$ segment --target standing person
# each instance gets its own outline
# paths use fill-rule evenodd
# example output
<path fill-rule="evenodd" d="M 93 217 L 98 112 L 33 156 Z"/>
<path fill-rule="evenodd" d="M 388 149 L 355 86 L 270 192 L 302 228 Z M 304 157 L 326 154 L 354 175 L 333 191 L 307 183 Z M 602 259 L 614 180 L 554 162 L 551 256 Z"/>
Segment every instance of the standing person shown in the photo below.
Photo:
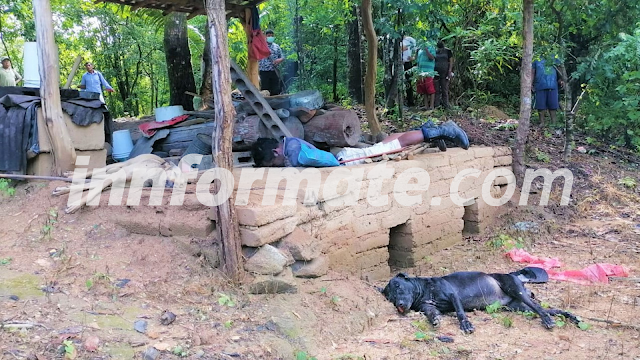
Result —
<path fill-rule="evenodd" d="M 275 43 L 275 36 L 274 31 L 269 29 L 265 33 L 271 54 L 266 58 L 260 60 L 259 65 L 259 71 L 261 86 L 261 90 L 268 90 L 271 96 L 278 95 L 281 93 L 281 81 L 278 70 L 278 65 L 284 61 L 283 54 L 281 49 L 278 44 Z"/>
<path fill-rule="evenodd" d="M 406 86 L 407 106 L 414 106 L 414 99 L 413 88 L 411 82 L 411 73 L 407 71 L 413 67 L 415 58 L 414 55 L 414 51 L 416 47 L 416 40 L 409 36 L 404 35 L 402 42 L 402 53 L 403 65 L 405 73 Z"/>
<path fill-rule="evenodd" d="M 436 75 L 434 79 L 436 93 L 435 98 L 435 107 L 438 107 L 442 104 L 445 109 L 450 109 L 449 98 L 449 85 L 453 75 L 453 67 L 455 59 L 451 50 L 445 47 L 444 43 L 441 39 L 437 45 L 435 65 Z"/>
<path fill-rule="evenodd" d="M 108 92 L 114 92 L 114 90 L 104 77 L 101 72 L 95 70 L 93 64 L 90 62 L 85 63 L 85 67 L 87 71 L 82 77 L 80 88 L 91 92 L 100 93 L 100 102 L 105 103 L 102 91 L 102 86 L 104 86 Z"/>
<path fill-rule="evenodd" d="M 0 86 L 15 86 L 23 79 L 14 68 L 13 70 L 10 58 L 5 56 L 1 59 L 2 67 L 0 70 Z"/>
<path fill-rule="evenodd" d="M 556 119 L 556 111 L 559 106 L 558 89 L 558 85 L 562 86 L 561 76 L 556 66 L 549 67 L 545 65 L 545 60 L 537 60 L 532 63 L 533 71 L 532 76 L 535 93 L 534 108 L 539 111 L 540 126 L 544 128 L 545 122 L 545 112 L 548 111 L 551 119 L 551 122 L 554 123 Z M 557 66 L 560 62 L 556 57 L 555 62 Z"/>
<path fill-rule="evenodd" d="M 419 75 L 420 77 L 417 83 L 417 93 L 424 95 L 424 107 L 428 110 L 432 110 L 434 107 L 435 91 L 434 83 L 435 65 L 435 60 L 436 58 L 434 54 L 436 53 L 435 47 L 431 41 L 428 41 L 427 44 L 418 51 L 417 59 Z"/>

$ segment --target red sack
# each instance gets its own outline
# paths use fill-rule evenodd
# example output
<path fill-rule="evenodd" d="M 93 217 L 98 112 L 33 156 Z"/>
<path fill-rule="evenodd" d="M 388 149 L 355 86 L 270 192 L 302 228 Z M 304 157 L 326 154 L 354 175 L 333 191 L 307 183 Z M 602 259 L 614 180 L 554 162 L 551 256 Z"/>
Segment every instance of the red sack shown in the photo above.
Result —
<path fill-rule="evenodd" d="M 267 43 L 266 38 L 260 29 L 252 31 L 253 33 L 249 42 L 249 49 L 248 54 L 250 59 L 260 60 L 268 57 L 271 53 Z"/>

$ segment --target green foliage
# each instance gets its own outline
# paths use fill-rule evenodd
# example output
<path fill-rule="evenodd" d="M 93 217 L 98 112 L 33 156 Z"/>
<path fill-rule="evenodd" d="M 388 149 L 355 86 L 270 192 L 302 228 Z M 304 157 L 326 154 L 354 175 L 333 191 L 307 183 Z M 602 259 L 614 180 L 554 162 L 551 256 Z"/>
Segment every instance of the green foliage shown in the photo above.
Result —
<path fill-rule="evenodd" d="M 230 296 L 223 293 L 219 293 L 218 301 L 219 305 L 224 306 L 233 307 L 235 306 L 235 302 L 232 300 Z"/>
<path fill-rule="evenodd" d="M 497 249 L 510 250 L 514 248 L 520 249 L 524 248 L 524 239 L 521 237 L 513 238 L 512 236 L 505 234 L 500 234 L 489 241 L 485 244 L 491 248 Z"/>
<path fill-rule="evenodd" d="M 0 259 L 0 266 L 3 266 L 8 265 L 12 262 L 12 258 L 8 257 L 10 258 L 4 258 Z"/>
<path fill-rule="evenodd" d="M 620 33 L 617 39 L 612 39 L 602 44 L 603 50 L 598 52 L 592 57 L 584 60 L 578 67 L 577 75 L 587 79 L 586 94 L 582 110 L 585 115 L 579 118 L 578 124 L 589 132 L 597 135 L 617 145 L 624 145 L 636 150 L 640 150 L 640 45 L 640 26 L 629 33 Z"/>
<path fill-rule="evenodd" d="M 75 359 L 75 358 L 77 354 L 76 349 L 72 341 L 70 340 L 64 340 L 63 343 L 64 350 L 64 354 L 66 359 Z"/>
<path fill-rule="evenodd" d="M 46 219 L 41 229 L 42 240 L 43 239 L 51 239 L 52 235 L 52 231 L 55 224 L 57 223 L 58 213 L 56 209 L 53 208 L 48 211 Z"/>
<path fill-rule="evenodd" d="M 298 350 L 295 354 L 296 360 L 317 360 L 317 358 L 312 356 L 311 356 L 304 351 Z"/>
<path fill-rule="evenodd" d="M 5 196 L 14 196 L 15 194 L 15 188 L 11 186 L 11 184 L 10 180 L 6 179 L 0 179 L 0 194 L 2 194 Z"/>
<path fill-rule="evenodd" d="M 231 320 L 226 321 L 224 324 L 223 324 L 225 328 L 226 329 L 230 329 L 233 325 L 233 321 Z"/>
<path fill-rule="evenodd" d="M 591 328 L 591 325 L 589 323 L 583 322 L 579 322 L 577 327 L 584 331 L 586 331 Z"/>
<path fill-rule="evenodd" d="M 494 314 L 498 312 L 502 307 L 501 303 L 499 301 L 495 301 L 495 302 L 489 305 L 485 308 L 485 311 L 489 314 Z"/>
<path fill-rule="evenodd" d="M 177 345 L 177 346 L 173 348 L 172 353 L 180 357 L 187 357 L 188 355 L 188 350 L 180 345 Z"/>
<path fill-rule="evenodd" d="M 629 177 L 628 176 L 618 180 L 618 184 L 622 185 L 628 188 L 632 189 L 636 188 L 637 184 L 637 182 L 635 178 Z"/>
<path fill-rule="evenodd" d="M 542 162 L 546 163 L 550 162 L 550 158 L 548 154 L 538 149 L 535 149 L 535 154 L 536 160 Z"/>
<path fill-rule="evenodd" d="M 415 335 L 415 339 L 419 341 L 426 341 L 431 339 L 432 338 L 423 332 L 419 331 L 414 334 Z"/>

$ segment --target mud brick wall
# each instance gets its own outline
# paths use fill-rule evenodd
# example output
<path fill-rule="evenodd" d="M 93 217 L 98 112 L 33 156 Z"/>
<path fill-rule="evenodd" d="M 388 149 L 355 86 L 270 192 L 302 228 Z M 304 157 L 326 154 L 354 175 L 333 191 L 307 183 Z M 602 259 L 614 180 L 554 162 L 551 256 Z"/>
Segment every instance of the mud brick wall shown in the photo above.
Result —
<path fill-rule="evenodd" d="M 251 186 L 248 203 L 237 207 L 243 245 L 246 250 L 272 244 L 292 259 L 294 271 L 310 264 L 320 264 L 318 277 L 328 268 L 372 279 L 384 278 L 390 276 L 390 267 L 408 267 L 417 265 L 428 255 L 462 241 L 463 233 L 481 233 L 505 207 L 488 206 L 481 197 L 482 185 L 487 175 L 496 168 L 511 169 L 511 149 L 504 147 L 473 147 L 467 151 L 456 148 L 443 152 L 435 152 L 417 155 L 413 160 L 389 161 L 385 165 L 396 170 L 391 179 L 381 179 L 375 169 L 380 163 L 348 167 L 352 174 L 336 181 L 337 176 L 329 176 L 335 168 L 319 169 L 323 186 L 328 182 L 335 182 L 337 191 L 324 193 L 324 187 L 305 202 L 306 181 L 291 176 L 278 184 L 275 205 L 261 205 L 262 196 L 267 186 L 268 171 L 262 180 L 256 180 Z M 415 169 L 427 170 L 429 177 L 429 189 L 424 192 L 409 192 L 410 195 L 422 194 L 422 203 L 403 207 L 395 197 L 394 183 L 404 171 L 420 171 Z M 478 178 L 470 176 L 460 183 L 458 195 L 472 199 L 461 207 L 451 200 L 450 187 L 453 179 L 460 171 L 472 168 L 480 171 Z M 490 186 L 490 194 L 497 198 L 503 195 L 510 179 L 500 176 Z M 370 186 L 380 186 L 379 196 L 388 195 L 388 203 L 379 206 L 366 198 Z M 300 189 L 294 194 L 286 194 L 287 181 L 300 181 Z M 236 188 L 238 196 L 246 190 Z M 356 171 L 361 171 L 364 175 L 359 179 Z M 235 171 L 237 185 L 240 173 Z M 284 200 L 291 200 L 293 204 L 284 204 Z M 355 204 L 344 203 L 351 199 Z"/>

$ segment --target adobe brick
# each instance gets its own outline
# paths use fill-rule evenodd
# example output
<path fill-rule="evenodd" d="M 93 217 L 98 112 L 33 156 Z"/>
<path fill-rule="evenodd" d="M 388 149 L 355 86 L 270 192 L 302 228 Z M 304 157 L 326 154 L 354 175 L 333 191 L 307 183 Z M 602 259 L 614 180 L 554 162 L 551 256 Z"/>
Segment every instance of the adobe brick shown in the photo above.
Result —
<path fill-rule="evenodd" d="M 292 217 L 281 220 L 259 227 L 250 227 L 240 226 L 240 235 L 244 246 L 257 247 L 276 241 L 289 234 L 295 229 L 298 221 L 298 217 Z"/>

